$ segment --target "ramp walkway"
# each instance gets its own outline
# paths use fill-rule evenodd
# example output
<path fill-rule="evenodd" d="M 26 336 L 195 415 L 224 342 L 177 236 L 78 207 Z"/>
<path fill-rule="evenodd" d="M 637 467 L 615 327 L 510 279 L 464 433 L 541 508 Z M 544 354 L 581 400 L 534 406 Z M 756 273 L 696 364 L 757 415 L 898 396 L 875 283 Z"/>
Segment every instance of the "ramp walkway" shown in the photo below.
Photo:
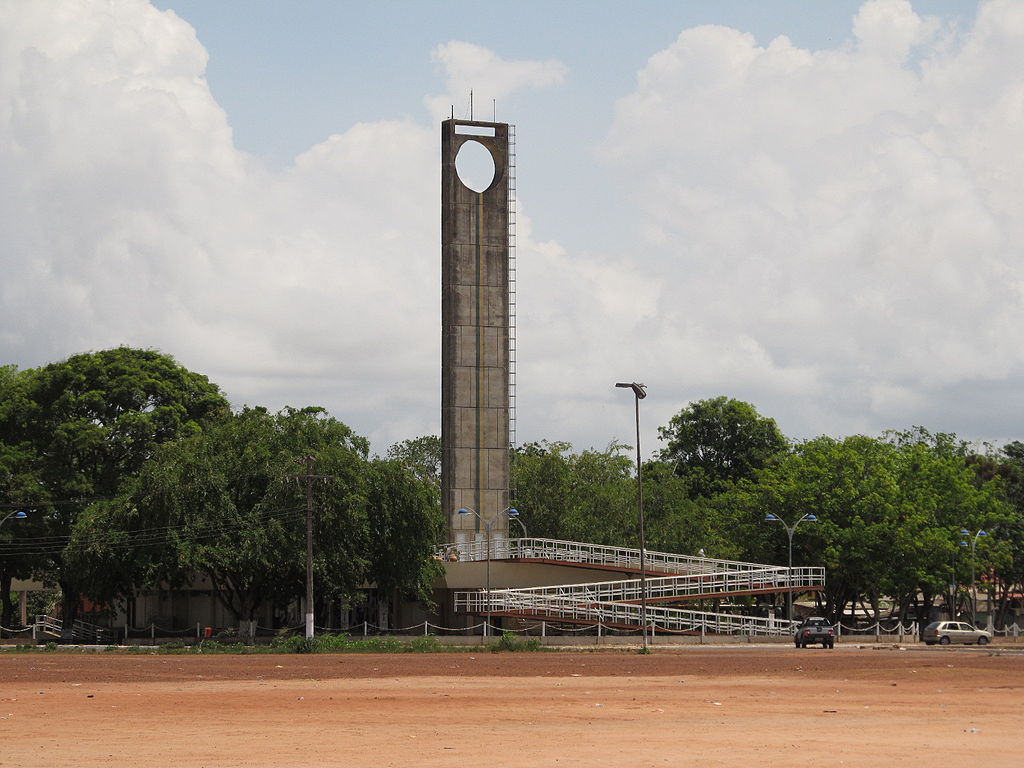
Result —
<path fill-rule="evenodd" d="M 629 575 L 624 579 L 529 588 L 458 591 L 455 595 L 456 612 L 582 623 L 596 623 L 615 628 L 640 628 L 641 610 L 640 550 L 549 539 L 506 539 L 485 540 L 445 546 L 439 554 L 449 560 L 534 562 L 612 571 Z M 789 568 L 711 558 L 645 551 L 647 622 L 657 630 L 688 633 L 729 633 L 783 635 L 791 634 L 793 623 L 783 619 L 701 611 L 669 605 L 688 601 L 721 599 L 756 594 L 821 590 L 824 584 L 824 568 Z"/>

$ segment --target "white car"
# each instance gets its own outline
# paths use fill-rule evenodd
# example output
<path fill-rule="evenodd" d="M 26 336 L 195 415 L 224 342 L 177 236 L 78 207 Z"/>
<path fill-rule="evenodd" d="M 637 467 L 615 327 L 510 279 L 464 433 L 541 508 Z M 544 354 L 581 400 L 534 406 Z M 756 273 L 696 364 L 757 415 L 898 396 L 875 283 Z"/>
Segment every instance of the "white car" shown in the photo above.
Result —
<path fill-rule="evenodd" d="M 973 627 L 970 623 L 955 621 L 935 621 L 926 626 L 923 633 L 923 639 L 926 644 L 931 645 L 938 643 L 944 645 L 952 643 L 960 643 L 984 645 L 992 639 L 992 633 Z"/>

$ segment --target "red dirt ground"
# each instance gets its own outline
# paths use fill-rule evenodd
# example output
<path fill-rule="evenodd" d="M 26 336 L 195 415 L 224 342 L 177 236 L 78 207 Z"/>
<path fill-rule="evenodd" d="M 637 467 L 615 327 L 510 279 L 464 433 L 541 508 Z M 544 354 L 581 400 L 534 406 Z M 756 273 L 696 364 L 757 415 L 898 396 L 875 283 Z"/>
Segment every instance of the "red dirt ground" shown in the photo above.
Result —
<path fill-rule="evenodd" d="M 1012 650 L 944 648 L 873 648 L 797 649 L 790 646 L 690 647 L 639 655 L 633 651 L 360 655 L 151 656 L 48 653 L 0 654 L 0 766 L 430 766 L 664 766 L 696 761 L 702 766 L 770 766 L 936 764 L 995 768 L 1024 765 L 1024 655 Z"/>

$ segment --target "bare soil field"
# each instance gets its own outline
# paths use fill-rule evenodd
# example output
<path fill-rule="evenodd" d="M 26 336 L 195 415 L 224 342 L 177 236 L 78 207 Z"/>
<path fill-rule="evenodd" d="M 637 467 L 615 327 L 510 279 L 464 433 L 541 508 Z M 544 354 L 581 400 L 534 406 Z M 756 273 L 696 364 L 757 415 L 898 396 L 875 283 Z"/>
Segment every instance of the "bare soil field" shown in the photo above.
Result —
<path fill-rule="evenodd" d="M 646 657 L 633 651 L 505 653 L 475 652 L 427 654 L 198 656 L 44 653 L 0 655 L 0 766 L 469 766 L 661 766 L 695 762 L 702 766 L 770 766 L 935 764 L 995 768 L 1024 765 L 1024 654 L 999 648 L 839 647 L 833 650 L 758 646 L 659 648 Z"/>

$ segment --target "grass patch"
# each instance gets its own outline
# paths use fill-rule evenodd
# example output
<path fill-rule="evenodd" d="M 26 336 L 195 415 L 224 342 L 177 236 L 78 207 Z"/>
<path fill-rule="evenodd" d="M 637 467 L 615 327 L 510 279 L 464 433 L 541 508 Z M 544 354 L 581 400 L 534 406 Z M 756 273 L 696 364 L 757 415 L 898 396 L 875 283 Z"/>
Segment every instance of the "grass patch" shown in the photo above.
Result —
<path fill-rule="evenodd" d="M 345 633 L 321 635 L 308 639 L 300 635 L 279 635 L 271 640 L 269 644 L 253 645 L 210 638 L 194 642 L 173 641 L 160 645 L 110 645 L 92 648 L 64 645 L 51 641 L 44 645 L 20 644 L 12 648 L 4 648 L 0 653 L 94 653 L 136 655 L 151 654 L 169 655 L 210 654 L 218 655 L 379 653 L 384 654 L 429 653 L 462 653 L 486 650 L 493 652 L 532 652 L 546 650 L 538 637 L 519 638 L 507 630 L 494 642 L 482 647 L 475 645 L 445 645 L 435 635 L 423 635 L 401 639 L 393 636 L 353 637 Z"/>
<path fill-rule="evenodd" d="M 435 636 L 418 636 L 408 642 L 404 642 L 394 637 L 375 637 L 353 638 L 346 633 L 340 634 L 326 634 L 307 639 L 301 636 L 291 636 L 274 639 L 268 648 L 270 652 L 285 653 L 417 653 L 438 652 L 445 650 Z"/>
<path fill-rule="evenodd" d="M 488 649 L 492 652 L 533 652 L 542 650 L 541 642 L 539 638 L 533 637 L 521 639 L 517 638 L 512 632 L 504 631 L 498 641 L 488 646 Z"/>

